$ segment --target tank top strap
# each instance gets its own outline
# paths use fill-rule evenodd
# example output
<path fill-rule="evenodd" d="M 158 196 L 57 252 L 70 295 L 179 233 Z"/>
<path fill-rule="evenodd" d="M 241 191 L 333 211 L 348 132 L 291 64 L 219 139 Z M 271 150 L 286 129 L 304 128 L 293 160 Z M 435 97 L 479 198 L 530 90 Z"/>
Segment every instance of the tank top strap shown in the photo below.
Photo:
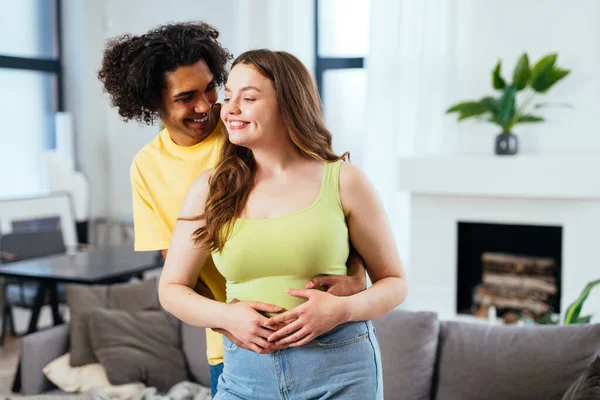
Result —
<path fill-rule="evenodd" d="M 323 193 L 323 197 L 331 204 L 339 206 L 341 209 L 341 204 L 339 188 L 339 178 L 341 166 L 343 160 L 339 160 L 334 162 L 325 162 L 323 174 L 323 188 L 322 186 Z"/>

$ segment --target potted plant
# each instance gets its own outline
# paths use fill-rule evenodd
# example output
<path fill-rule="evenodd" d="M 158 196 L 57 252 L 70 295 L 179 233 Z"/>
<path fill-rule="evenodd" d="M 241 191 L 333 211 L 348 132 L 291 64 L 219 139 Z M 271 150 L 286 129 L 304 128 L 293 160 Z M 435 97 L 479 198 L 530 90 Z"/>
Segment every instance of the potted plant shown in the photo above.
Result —
<path fill-rule="evenodd" d="M 578 324 L 585 324 L 590 322 L 592 318 L 592 315 L 581 316 L 580 314 L 584 304 L 588 297 L 591 291 L 595 286 L 600 285 L 600 279 L 589 282 L 578 296 L 568 307 L 564 314 L 563 325 Z M 519 318 L 527 324 L 557 325 L 560 324 L 560 320 L 550 313 L 547 313 L 543 315 L 536 321 L 528 317 Z"/>
<path fill-rule="evenodd" d="M 501 67 L 503 61 L 499 60 L 492 72 L 492 86 L 499 93 L 495 96 L 487 96 L 477 101 L 466 101 L 451 106 L 445 113 L 458 113 L 458 122 L 471 118 L 488 121 L 501 127 L 502 131 L 496 138 L 495 152 L 499 155 L 513 155 L 517 153 L 518 147 L 517 137 L 512 133 L 512 129 L 516 124 L 544 122 L 544 118 L 530 113 L 531 103 L 536 95 L 545 94 L 551 87 L 570 73 L 570 71 L 556 66 L 557 54 L 553 53 L 543 57 L 530 68 L 528 55 L 524 53 L 518 60 L 513 72 L 512 83 L 508 83 L 501 75 Z M 534 104 L 533 109 L 537 109 L 552 105 L 547 103 Z M 518 92 L 523 92 L 519 97 L 525 99 L 518 105 L 517 97 Z"/>

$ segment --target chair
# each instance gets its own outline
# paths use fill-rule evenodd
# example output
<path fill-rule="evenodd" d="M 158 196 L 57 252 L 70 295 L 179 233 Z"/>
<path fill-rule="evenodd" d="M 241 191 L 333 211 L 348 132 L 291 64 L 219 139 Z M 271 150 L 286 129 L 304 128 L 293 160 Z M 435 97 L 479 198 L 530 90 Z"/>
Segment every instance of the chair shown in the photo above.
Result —
<path fill-rule="evenodd" d="M 45 232 L 35 232 L 8 234 L 0 236 L 0 252 L 2 264 L 52 255 L 65 253 L 66 249 L 61 231 L 49 231 Z M 0 285 L 0 296 L 2 315 L 2 331 L 0 335 L 0 347 L 3 343 L 6 328 L 10 327 L 11 334 L 16 336 L 14 322 L 13 307 L 19 307 L 31 309 L 38 290 L 38 283 L 30 282 L 21 279 L 5 278 Z M 59 300 L 64 303 L 64 290 L 59 289 Z M 49 304 L 49 299 L 45 299 L 45 304 Z"/>

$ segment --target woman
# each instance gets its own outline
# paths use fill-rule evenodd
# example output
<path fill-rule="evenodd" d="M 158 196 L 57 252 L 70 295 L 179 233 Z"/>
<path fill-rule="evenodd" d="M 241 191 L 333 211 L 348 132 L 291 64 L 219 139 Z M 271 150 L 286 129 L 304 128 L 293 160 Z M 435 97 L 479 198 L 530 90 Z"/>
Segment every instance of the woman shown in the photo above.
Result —
<path fill-rule="evenodd" d="M 159 296 L 164 308 L 189 324 L 227 330 L 237 338 L 241 347 L 224 338 L 224 372 L 220 379 L 216 399 L 263 399 L 298 398 L 380 399 L 383 395 L 379 347 L 370 320 L 385 314 L 403 301 L 407 292 L 406 279 L 388 221 L 373 188 L 360 170 L 333 153 L 330 134 L 324 125 L 317 92 L 310 74 L 298 59 L 288 53 L 256 50 L 244 53 L 234 61 L 225 89 L 225 99 L 221 112 L 229 137 L 217 169 L 202 174 L 192 186 L 183 204 L 160 281 Z M 345 274 L 350 243 L 363 258 L 373 285 L 363 292 L 347 297 L 337 297 L 319 290 L 302 288 L 316 275 Z M 218 269 L 227 280 L 228 303 L 220 303 L 198 295 L 193 290 L 199 270 L 211 253 Z"/>

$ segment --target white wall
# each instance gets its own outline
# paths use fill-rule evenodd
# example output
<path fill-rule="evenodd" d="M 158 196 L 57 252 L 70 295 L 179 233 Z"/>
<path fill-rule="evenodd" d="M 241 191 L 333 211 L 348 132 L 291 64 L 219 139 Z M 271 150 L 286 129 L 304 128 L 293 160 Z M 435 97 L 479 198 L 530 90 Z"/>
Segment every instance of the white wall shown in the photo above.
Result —
<path fill-rule="evenodd" d="M 369 81 L 367 107 L 370 128 L 365 138 L 367 158 L 366 168 L 384 200 L 393 219 L 401 253 L 410 268 L 410 204 L 406 192 L 390 193 L 398 189 L 389 182 L 397 182 L 398 157 L 483 155 L 493 157 L 494 139 L 500 129 L 491 124 L 469 121 L 458 123 L 455 115 L 446 115 L 445 110 L 455 102 L 479 98 L 492 93 L 491 72 L 500 57 L 504 62 L 504 77 L 511 79 L 515 61 L 526 50 L 533 62 L 549 52 L 559 52 L 558 65 L 572 70 L 571 74 L 538 100 L 545 102 L 569 102 L 575 109 L 547 109 L 540 112 L 548 121 L 542 124 L 518 125 L 514 129 L 520 140 L 520 154 L 541 155 L 600 155 L 600 116 L 596 113 L 599 103 L 600 76 L 596 72 L 600 56 L 600 34 L 597 22 L 600 18 L 600 2 L 593 0 L 576 1 L 577 6 L 568 6 L 562 0 L 378 0 L 371 3 L 371 32 L 370 51 L 367 61 Z"/>
<path fill-rule="evenodd" d="M 599 106 L 600 78 L 597 71 L 600 60 L 600 2 L 593 0 L 582 0 L 568 4 L 561 0 L 499 0 L 454 0 L 456 4 L 455 17 L 455 46 L 454 57 L 456 75 L 449 77 L 453 84 L 451 94 L 452 102 L 482 97 L 491 91 L 490 81 L 491 71 L 499 58 L 504 59 L 503 75 L 511 80 L 515 62 L 523 52 L 527 52 L 532 63 L 549 52 L 558 52 L 558 66 L 572 70 L 571 74 L 549 91 L 547 96 L 538 97 L 540 101 L 569 102 L 575 109 L 547 109 L 539 113 L 547 118 L 546 123 L 516 126 L 513 131 L 519 137 L 522 153 L 545 155 L 563 154 L 580 155 L 587 154 L 600 155 L 600 116 L 597 112 Z M 459 153 L 491 154 L 493 150 L 493 138 L 500 130 L 493 125 L 467 122 L 459 124 L 456 149 Z M 448 124 L 453 124 L 453 117 L 448 117 Z"/>
<path fill-rule="evenodd" d="M 91 182 L 92 216 L 128 216 L 131 212 L 131 190 L 129 182 L 129 166 L 136 152 L 158 132 L 156 127 L 141 126 L 134 122 L 123 123 L 115 110 L 109 106 L 109 97 L 104 93 L 96 76 L 100 66 L 105 39 L 126 33 L 140 34 L 159 25 L 177 21 L 202 20 L 215 26 L 220 32 L 220 42 L 236 56 L 246 49 L 264 47 L 276 50 L 286 50 L 295 54 L 312 70 L 314 65 L 313 54 L 313 1 L 271 0 L 179 0 L 175 2 L 160 0 L 96 0 L 92 1 L 64 0 L 63 6 L 64 34 L 64 61 L 66 96 L 66 109 L 74 113 L 77 139 L 78 163 Z"/>

